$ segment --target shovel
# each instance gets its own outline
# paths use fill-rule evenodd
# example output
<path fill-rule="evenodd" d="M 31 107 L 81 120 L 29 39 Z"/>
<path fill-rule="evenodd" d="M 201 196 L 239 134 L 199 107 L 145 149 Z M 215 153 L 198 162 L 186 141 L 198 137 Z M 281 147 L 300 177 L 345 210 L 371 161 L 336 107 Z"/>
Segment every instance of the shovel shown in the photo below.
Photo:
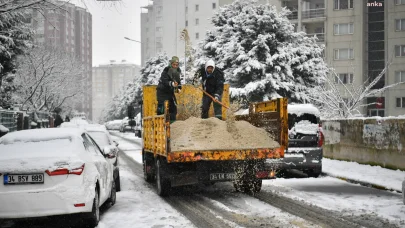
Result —
<path fill-rule="evenodd" d="M 204 90 L 199 87 L 196 87 L 203 92 L 203 93 L 209 97 L 215 102 L 219 104 L 225 108 L 228 109 L 230 108 L 228 107 L 221 102 L 217 100 L 212 96 Z"/>

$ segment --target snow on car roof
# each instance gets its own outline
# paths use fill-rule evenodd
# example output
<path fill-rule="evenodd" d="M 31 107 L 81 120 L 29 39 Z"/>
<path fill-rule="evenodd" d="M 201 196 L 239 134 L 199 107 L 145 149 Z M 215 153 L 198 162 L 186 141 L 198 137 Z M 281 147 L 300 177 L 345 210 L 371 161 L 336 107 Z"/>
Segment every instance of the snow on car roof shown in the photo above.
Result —
<path fill-rule="evenodd" d="M 86 131 L 91 131 L 106 132 L 107 130 L 105 126 L 104 125 L 94 124 L 91 124 L 87 125 L 84 127 Z"/>
<path fill-rule="evenodd" d="M 304 114 L 310 114 L 314 115 L 318 117 L 320 116 L 320 111 L 312 104 L 288 104 L 287 108 L 289 114 L 295 114 L 298 116 L 300 116 Z"/>
<path fill-rule="evenodd" d="M 72 139 L 77 137 L 81 137 L 81 135 L 85 132 L 83 129 L 75 128 L 46 128 L 44 129 L 37 129 L 18 131 L 9 133 L 4 136 L 0 139 L 0 144 L 12 144 L 16 142 L 31 142 L 48 141 L 58 139 Z"/>

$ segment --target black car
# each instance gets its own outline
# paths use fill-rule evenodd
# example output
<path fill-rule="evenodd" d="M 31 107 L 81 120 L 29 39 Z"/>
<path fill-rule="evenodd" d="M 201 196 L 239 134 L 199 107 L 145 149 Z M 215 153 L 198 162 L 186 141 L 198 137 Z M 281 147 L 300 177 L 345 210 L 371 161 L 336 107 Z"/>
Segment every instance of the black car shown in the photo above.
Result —
<path fill-rule="evenodd" d="M 268 164 L 277 170 L 281 174 L 291 170 L 298 170 L 304 172 L 310 177 L 318 177 L 322 172 L 322 165 L 323 151 L 322 147 L 324 139 L 320 119 L 320 113 L 318 109 L 311 104 L 288 104 L 288 116 L 289 134 L 288 147 L 284 154 L 284 158 L 276 161 L 269 160 Z"/>

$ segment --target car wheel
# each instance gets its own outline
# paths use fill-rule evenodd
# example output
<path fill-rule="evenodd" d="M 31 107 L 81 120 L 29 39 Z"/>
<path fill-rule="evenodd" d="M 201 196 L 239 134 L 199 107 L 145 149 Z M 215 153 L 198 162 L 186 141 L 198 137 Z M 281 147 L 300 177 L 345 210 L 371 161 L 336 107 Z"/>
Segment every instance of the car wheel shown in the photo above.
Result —
<path fill-rule="evenodd" d="M 119 172 L 116 178 L 115 181 L 115 183 L 116 191 L 119 192 L 121 191 L 120 178 Z"/>
<path fill-rule="evenodd" d="M 166 196 L 169 194 L 170 186 L 170 182 L 165 178 L 163 173 L 165 169 L 164 167 L 165 165 L 158 159 L 156 163 L 156 176 L 157 194 L 160 196 Z"/>
<path fill-rule="evenodd" d="M 306 172 L 305 173 L 309 176 L 307 177 L 311 177 L 315 178 L 319 177 L 322 172 L 322 171 L 321 167 L 320 169 L 316 169 L 310 170 Z"/>
<path fill-rule="evenodd" d="M 112 183 L 112 185 L 110 195 L 110 196 L 107 200 L 107 201 L 112 207 L 116 202 L 116 185 L 114 180 Z"/>
<path fill-rule="evenodd" d="M 86 222 L 88 226 L 89 227 L 93 228 L 97 226 L 99 222 L 100 218 L 99 201 L 99 195 L 97 189 L 95 189 L 95 197 L 93 201 L 92 211 L 87 215 L 87 222 Z"/>

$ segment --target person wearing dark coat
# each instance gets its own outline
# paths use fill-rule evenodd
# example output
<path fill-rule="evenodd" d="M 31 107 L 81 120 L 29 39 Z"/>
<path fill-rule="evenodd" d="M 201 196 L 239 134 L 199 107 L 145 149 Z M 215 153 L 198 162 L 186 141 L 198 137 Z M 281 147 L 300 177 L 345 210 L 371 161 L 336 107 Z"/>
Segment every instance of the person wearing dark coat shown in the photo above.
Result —
<path fill-rule="evenodd" d="M 58 127 L 64 122 L 62 118 L 59 113 L 58 113 L 55 118 L 54 125 L 55 128 Z"/>
<path fill-rule="evenodd" d="M 179 58 L 174 55 L 170 61 L 170 65 L 164 69 L 161 75 L 157 88 L 157 99 L 158 101 L 157 114 L 160 115 L 164 114 L 164 102 L 167 100 L 169 103 L 170 120 L 172 124 L 176 119 L 177 111 L 177 102 L 175 94 L 181 92 L 181 82 L 180 77 L 181 71 L 179 68 Z"/>
<path fill-rule="evenodd" d="M 195 79 L 200 78 L 202 83 L 203 89 L 217 100 L 221 102 L 222 98 L 223 90 L 225 81 L 223 72 L 216 68 L 215 67 L 215 62 L 212 60 L 208 60 L 205 65 L 205 67 L 200 68 L 195 75 Z M 213 101 L 210 97 L 205 94 L 203 94 L 201 110 L 201 118 L 205 119 L 208 118 L 209 109 Z M 222 106 L 214 101 L 214 109 L 215 117 L 222 120 Z"/>
<path fill-rule="evenodd" d="M 65 122 L 70 122 L 70 120 L 69 116 L 66 116 L 65 118 Z"/>

